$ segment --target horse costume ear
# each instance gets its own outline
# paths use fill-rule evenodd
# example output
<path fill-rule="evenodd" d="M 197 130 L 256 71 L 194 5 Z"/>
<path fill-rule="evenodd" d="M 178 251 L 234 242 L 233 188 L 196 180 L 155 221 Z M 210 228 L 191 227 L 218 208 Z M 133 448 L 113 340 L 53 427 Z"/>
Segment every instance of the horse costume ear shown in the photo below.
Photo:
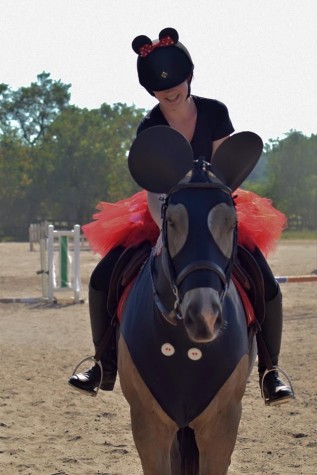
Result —
<path fill-rule="evenodd" d="M 140 48 L 141 48 L 147 44 L 152 44 L 152 42 L 150 38 L 144 35 L 139 35 L 133 40 L 132 44 L 132 48 L 136 54 L 140 55 Z"/>
<path fill-rule="evenodd" d="M 134 141 L 131 147 L 128 158 L 128 164 L 130 172 L 132 176 L 139 186 L 153 193 L 168 193 L 170 189 L 178 183 L 193 167 L 193 151 L 190 144 L 182 134 L 168 126 L 154 126 L 142 132 Z"/>
<path fill-rule="evenodd" d="M 238 188 L 249 175 L 254 168 L 262 153 L 263 147 L 262 139 L 256 134 L 252 132 L 241 132 L 231 136 L 222 143 L 216 151 L 211 162 L 211 168 L 213 173 L 227 186 L 233 191 Z"/>

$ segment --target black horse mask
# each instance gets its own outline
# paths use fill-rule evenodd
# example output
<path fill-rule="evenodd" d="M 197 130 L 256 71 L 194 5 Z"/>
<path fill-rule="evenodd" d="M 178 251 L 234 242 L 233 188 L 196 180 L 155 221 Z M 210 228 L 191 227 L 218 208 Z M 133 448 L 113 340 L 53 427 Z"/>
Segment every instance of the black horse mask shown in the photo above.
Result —
<path fill-rule="evenodd" d="M 208 164 L 199 159 L 195 165 L 188 182 L 177 185 L 168 195 L 163 206 L 163 257 L 166 271 L 170 274 L 171 279 L 176 282 L 181 295 L 192 288 L 199 287 L 212 287 L 217 289 L 220 293 L 224 293 L 229 281 L 236 233 L 236 216 L 230 189 L 224 185 L 207 169 Z M 196 273 L 189 263 L 194 261 L 198 263 Z M 214 272 L 210 272 L 210 265 L 203 267 L 206 262 L 212 262 Z M 221 269 L 225 269 L 224 275 Z M 210 242 L 210 246 L 205 244 Z"/>

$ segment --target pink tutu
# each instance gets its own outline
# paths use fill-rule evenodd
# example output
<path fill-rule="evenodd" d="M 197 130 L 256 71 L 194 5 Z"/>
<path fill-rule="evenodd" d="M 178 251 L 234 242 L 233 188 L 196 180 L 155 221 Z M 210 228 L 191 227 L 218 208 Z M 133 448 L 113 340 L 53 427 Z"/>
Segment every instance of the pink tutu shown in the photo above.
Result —
<path fill-rule="evenodd" d="M 114 203 L 100 202 L 97 207 L 99 211 L 92 216 L 94 220 L 82 227 L 85 236 L 94 252 L 104 256 L 113 248 L 120 245 L 125 247 L 136 246 L 147 240 L 154 246 L 159 234 L 159 229 L 150 214 L 147 205 L 147 198 L 146 191 L 141 191 L 128 198 Z M 234 192 L 234 200 L 236 205 L 238 220 L 238 242 L 251 250 L 258 247 L 266 257 L 274 248 L 280 238 L 281 234 L 287 223 L 286 217 L 272 206 L 271 200 L 259 196 L 252 192 L 239 189 Z"/>

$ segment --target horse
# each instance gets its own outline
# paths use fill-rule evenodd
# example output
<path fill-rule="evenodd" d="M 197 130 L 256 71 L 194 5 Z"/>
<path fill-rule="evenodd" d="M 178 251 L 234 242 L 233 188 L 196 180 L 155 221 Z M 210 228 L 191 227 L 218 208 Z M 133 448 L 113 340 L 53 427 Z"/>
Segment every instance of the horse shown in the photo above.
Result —
<path fill-rule="evenodd" d="M 232 272 L 237 250 L 237 219 L 232 193 L 252 170 L 262 151 L 262 141 L 256 134 L 245 132 L 231 136 L 217 150 L 211 165 L 202 158 L 194 161 L 190 145 L 183 136 L 169 127 L 157 126 L 141 133 L 130 148 L 129 165 L 132 176 L 141 186 L 150 191 L 165 194 L 162 200 L 162 247 L 160 253 L 153 249 L 134 282 L 123 307 L 118 345 L 118 368 L 122 392 L 129 404 L 133 437 L 145 475 L 227 475 L 236 440 L 242 411 L 242 397 L 256 357 L 256 345 L 253 332 L 248 331 L 244 306 L 232 280 Z M 145 157 L 150 157 L 148 165 L 144 165 Z"/>

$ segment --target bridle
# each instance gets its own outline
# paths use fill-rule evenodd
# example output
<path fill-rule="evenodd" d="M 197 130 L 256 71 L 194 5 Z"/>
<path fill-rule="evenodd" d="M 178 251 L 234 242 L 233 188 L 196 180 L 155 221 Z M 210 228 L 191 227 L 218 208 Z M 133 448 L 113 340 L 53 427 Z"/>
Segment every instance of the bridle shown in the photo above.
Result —
<path fill-rule="evenodd" d="M 231 189 L 220 182 L 207 181 L 205 182 L 197 182 L 181 183 L 172 188 L 168 194 L 164 199 L 162 207 L 162 220 L 163 224 L 162 233 L 163 246 L 162 253 L 163 267 L 175 298 L 174 305 L 172 312 L 167 312 L 158 294 L 153 276 L 154 268 L 154 260 L 155 252 L 152 251 L 150 258 L 150 264 L 153 294 L 156 305 L 159 310 L 166 319 L 171 323 L 176 324 L 178 319 L 182 321 L 183 317 L 180 306 L 182 299 L 180 295 L 179 288 L 183 281 L 191 274 L 198 271 L 203 270 L 209 271 L 216 274 L 220 280 L 222 287 L 220 294 L 220 302 L 222 303 L 227 292 L 234 260 L 234 255 L 232 255 L 225 270 L 223 270 L 217 263 L 206 260 L 192 262 L 183 268 L 180 272 L 176 273 L 172 258 L 169 251 L 168 246 L 167 225 L 166 212 L 172 195 L 183 189 L 216 189 L 221 190 L 231 196 Z M 235 252 L 236 246 L 236 231 L 233 246 L 233 253 Z"/>

